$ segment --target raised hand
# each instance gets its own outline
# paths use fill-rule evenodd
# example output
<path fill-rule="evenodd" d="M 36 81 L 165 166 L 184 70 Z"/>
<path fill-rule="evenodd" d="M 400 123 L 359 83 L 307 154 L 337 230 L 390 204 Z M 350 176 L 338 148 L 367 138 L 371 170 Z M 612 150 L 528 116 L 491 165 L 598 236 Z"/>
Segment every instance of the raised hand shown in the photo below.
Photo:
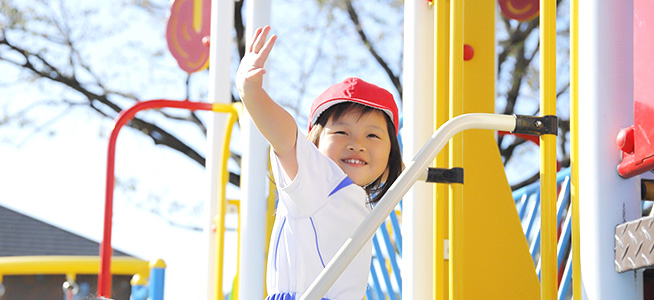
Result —
<path fill-rule="evenodd" d="M 294 178 L 297 173 L 297 163 L 295 145 L 297 134 L 297 126 L 295 121 L 289 113 L 272 99 L 262 87 L 263 75 L 267 72 L 263 67 L 276 40 L 276 36 L 272 35 L 269 39 L 270 26 L 257 29 L 252 42 L 249 46 L 241 62 L 236 75 L 236 85 L 243 103 L 252 120 L 261 133 L 268 141 L 279 158 L 282 165 L 290 178 Z"/>
<path fill-rule="evenodd" d="M 268 40 L 268 35 L 271 29 L 270 25 L 256 30 L 254 37 L 245 54 L 240 64 L 236 74 L 236 85 L 241 98 L 241 99 L 245 99 L 252 93 L 256 93 L 262 91 L 262 86 L 263 76 L 267 71 L 263 68 L 269 54 L 273 47 L 276 40 L 277 36 L 273 34 Z"/>

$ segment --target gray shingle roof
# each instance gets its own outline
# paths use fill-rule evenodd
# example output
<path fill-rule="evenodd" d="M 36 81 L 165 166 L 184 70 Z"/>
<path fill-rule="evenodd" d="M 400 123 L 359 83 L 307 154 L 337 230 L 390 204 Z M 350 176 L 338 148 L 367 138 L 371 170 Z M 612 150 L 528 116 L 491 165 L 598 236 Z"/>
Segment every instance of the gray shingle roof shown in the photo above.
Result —
<path fill-rule="evenodd" d="M 59 228 L 2 206 L 0 206 L 0 256 L 25 256 L 48 255 L 99 255 L 99 243 L 93 241 Z M 113 256 L 130 256 L 130 255 L 120 251 L 114 250 Z"/>

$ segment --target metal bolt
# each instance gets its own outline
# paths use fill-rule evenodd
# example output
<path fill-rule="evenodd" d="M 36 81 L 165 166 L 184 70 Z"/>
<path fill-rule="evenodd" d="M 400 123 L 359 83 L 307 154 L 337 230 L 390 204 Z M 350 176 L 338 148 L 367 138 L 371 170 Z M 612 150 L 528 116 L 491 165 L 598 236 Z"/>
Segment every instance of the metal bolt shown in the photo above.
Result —
<path fill-rule="evenodd" d="M 534 123 L 535 127 L 540 129 L 541 127 L 542 129 L 543 125 L 542 121 L 538 120 L 537 119 Z"/>
<path fill-rule="evenodd" d="M 62 286 L 62 289 L 66 295 L 68 292 L 72 292 L 73 295 L 76 295 L 79 291 L 79 287 L 77 283 L 73 281 L 65 281 Z"/>

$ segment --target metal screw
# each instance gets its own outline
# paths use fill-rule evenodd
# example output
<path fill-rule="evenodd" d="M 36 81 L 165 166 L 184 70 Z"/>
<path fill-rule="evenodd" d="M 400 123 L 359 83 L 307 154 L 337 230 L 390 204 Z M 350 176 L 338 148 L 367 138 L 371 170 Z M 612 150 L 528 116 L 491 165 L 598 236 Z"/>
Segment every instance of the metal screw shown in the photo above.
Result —
<path fill-rule="evenodd" d="M 534 124 L 536 128 L 542 128 L 543 126 L 543 125 L 542 121 L 538 120 L 536 120 Z"/>
<path fill-rule="evenodd" d="M 77 283 L 73 281 L 65 281 L 62 286 L 62 290 L 67 294 L 70 290 L 74 296 L 75 295 L 79 292 L 79 287 Z"/>

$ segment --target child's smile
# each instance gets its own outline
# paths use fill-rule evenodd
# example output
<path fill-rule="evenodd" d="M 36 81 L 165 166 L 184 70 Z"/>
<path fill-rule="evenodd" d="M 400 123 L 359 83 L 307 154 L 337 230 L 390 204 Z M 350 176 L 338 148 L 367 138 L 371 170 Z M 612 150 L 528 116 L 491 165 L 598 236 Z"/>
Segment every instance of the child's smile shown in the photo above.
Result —
<path fill-rule="evenodd" d="M 378 178 L 386 171 L 391 145 L 384 112 L 374 110 L 362 116 L 360 110 L 355 110 L 346 113 L 336 120 L 330 118 L 326 123 L 319 139 L 318 147 L 319 151 L 337 163 L 353 182 L 360 186 L 368 185 Z"/>
<path fill-rule="evenodd" d="M 348 164 L 357 165 L 366 165 L 367 163 L 358 159 L 344 159 L 342 161 Z"/>

